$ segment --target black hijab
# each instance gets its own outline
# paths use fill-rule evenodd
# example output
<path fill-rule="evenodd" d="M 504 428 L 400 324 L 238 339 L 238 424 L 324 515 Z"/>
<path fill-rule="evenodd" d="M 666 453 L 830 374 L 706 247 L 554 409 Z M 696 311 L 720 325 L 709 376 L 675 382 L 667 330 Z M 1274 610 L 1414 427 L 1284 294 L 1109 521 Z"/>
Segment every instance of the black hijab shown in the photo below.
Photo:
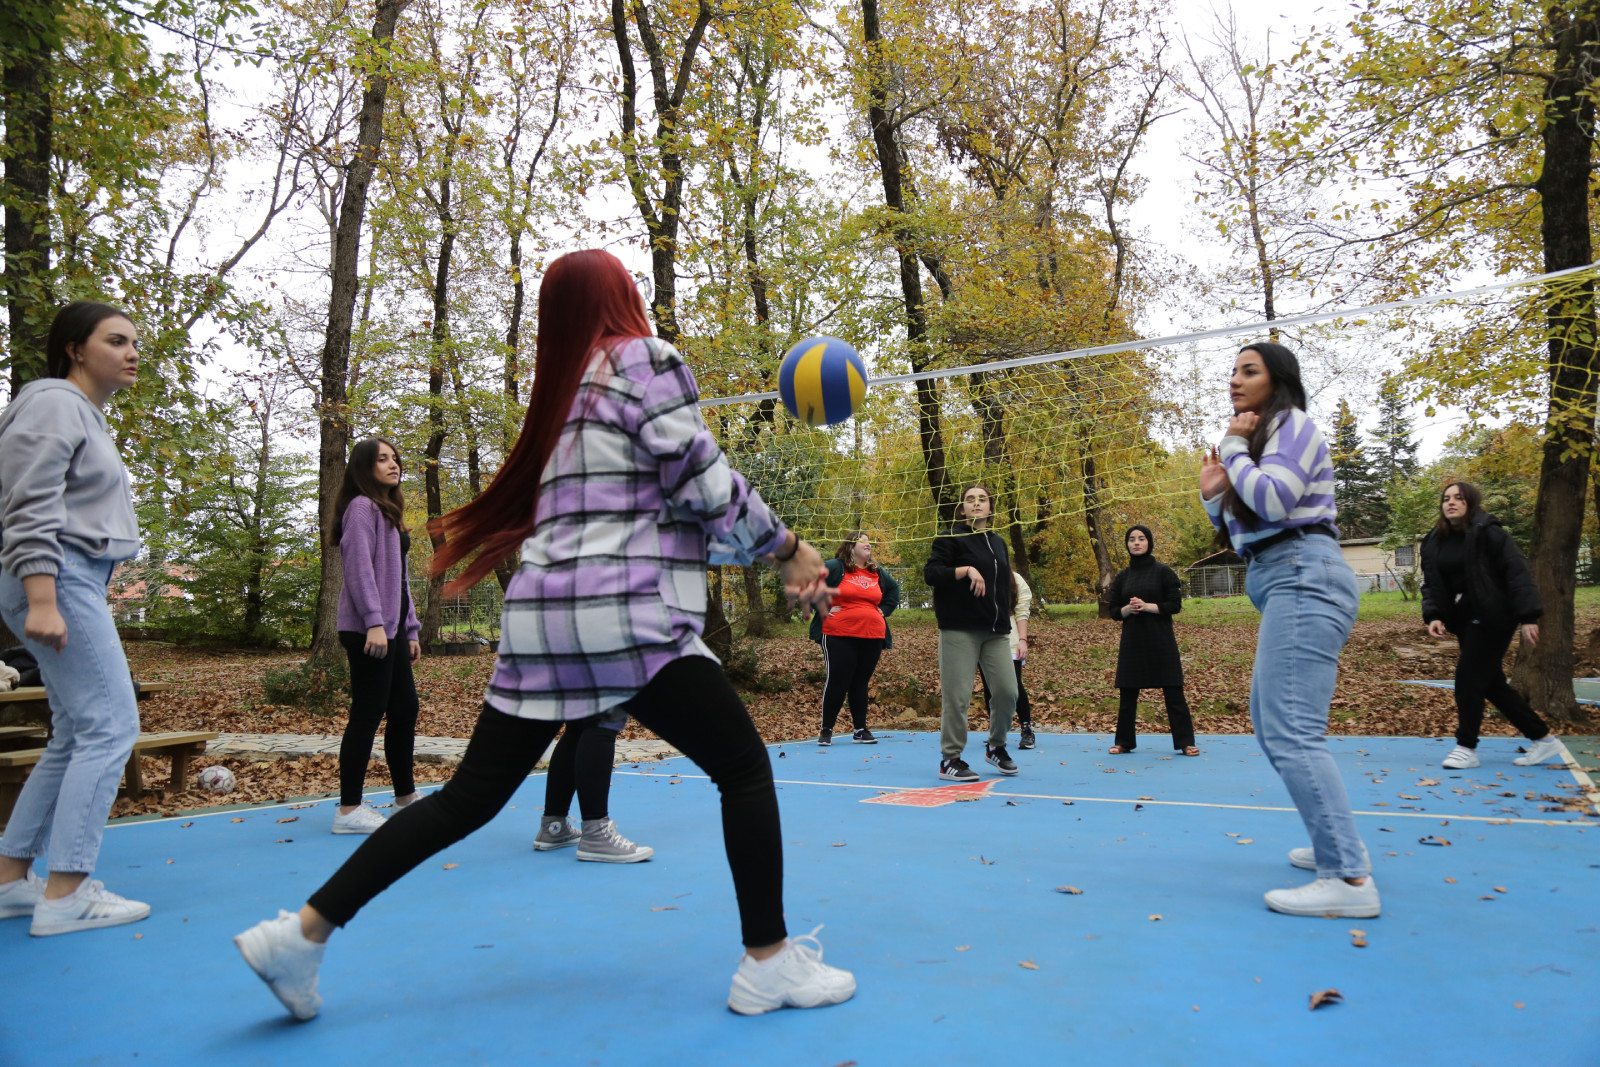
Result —
<path fill-rule="evenodd" d="M 1154 538 L 1149 528 L 1143 525 L 1132 525 L 1125 534 L 1125 550 L 1129 538 L 1133 532 L 1138 531 L 1144 534 L 1149 546 L 1145 554 L 1139 555 L 1129 552 L 1130 562 L 1129 567 L 1142 567 L 1154 565 L 1156 561 L 1153 554 L 1154 548 Z"/>

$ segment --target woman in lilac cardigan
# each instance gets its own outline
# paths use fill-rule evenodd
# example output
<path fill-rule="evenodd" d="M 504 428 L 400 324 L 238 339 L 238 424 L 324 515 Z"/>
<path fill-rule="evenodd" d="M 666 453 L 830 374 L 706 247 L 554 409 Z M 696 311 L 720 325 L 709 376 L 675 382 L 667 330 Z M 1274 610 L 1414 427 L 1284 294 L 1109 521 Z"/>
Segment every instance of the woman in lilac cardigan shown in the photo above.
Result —
<path fill-rule="evenodd" d="M 331 827 L 334 834 L 370 834 L 385 821 L 381 814 L 362 800 L 365 775 L 377 730 L 385 717 L 384 749 L 395 792 L 395 805 L 403 808 L 417 799 L 413 777 L 415 729 L 419 706 L 411 667 L 420 657 L 419 626 L 409 588 L 408 556 L 411 538 L 404 525 L 400 462 L 396 447 L 386 439 L 374 438 L 360 441 L 352 449 L 335 510 L 344 576 L 338 611 L 339 639 L 349 659 L 352 708 L 340 749 L 341 802 Z"/>

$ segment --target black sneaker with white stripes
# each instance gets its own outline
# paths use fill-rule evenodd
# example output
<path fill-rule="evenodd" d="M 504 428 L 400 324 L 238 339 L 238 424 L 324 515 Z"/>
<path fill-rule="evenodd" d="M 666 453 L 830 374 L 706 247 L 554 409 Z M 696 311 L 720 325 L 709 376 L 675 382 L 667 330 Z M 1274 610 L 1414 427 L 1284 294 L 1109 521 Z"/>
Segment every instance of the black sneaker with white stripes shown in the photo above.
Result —
<path fill-rule="evenodd" d="M 993 747 L 985 745 L 985 757 L 986 761 L 997 768 L 1002 775 L 1017 775 L 1018 767 L 1010 758 L 1004 745 Z"/>
<path fill-rule="evenodd" d="M 979 780 L 979 775 L 975 772 L 960 758 L 941 760 L 939 774 L 940 779 L 962 782 L 970 782 Z"/>
<path fill-rule="evenodd" d="M 853 743 L 862 744 L 874 744 L 878 743 L 876 738 L 867 727 L 855 731 L 852 738 Z"/>

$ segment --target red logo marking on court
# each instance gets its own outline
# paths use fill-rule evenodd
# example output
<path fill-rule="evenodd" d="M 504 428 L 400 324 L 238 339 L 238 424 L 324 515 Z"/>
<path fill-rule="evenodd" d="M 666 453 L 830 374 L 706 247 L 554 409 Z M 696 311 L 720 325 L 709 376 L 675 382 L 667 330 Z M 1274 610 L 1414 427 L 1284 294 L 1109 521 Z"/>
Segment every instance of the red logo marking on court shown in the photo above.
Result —
<path fill-rule="evenodd" d="M 946 786 L 906 790 L 863 799 L 862 803 L 871 803 L 923 807 L 937 807 L 960 801 L 981 799 L 999 780 L 992 779 L 987 781 L 963 783 Z"/>

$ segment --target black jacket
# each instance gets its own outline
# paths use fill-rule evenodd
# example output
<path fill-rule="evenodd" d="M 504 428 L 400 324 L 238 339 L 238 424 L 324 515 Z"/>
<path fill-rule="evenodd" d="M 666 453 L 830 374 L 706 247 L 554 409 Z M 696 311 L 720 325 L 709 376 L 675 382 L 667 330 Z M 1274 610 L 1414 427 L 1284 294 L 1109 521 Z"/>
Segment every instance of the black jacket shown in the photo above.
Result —
<path fill-rule="evenodd" d="M 1423 541 L 1421 548 L 1423 622 L 1441 620 L 1450 631 L 1458 633 L 1463 624 L 1476 620 L 1489 627 L 1505 629 L 1538 621 L 1542 614 L 1542 603 L 1528 564 L 1514 540 L 1491 514 L 1480 511 L 1465 529 L 1467 588 L 1457 589 L 1448 584 L 1438 565 L 1439 533 L 1436 528 Z M 1461 609 L 1465 602 L 1473 606 L 1470 616 Z"/>
<path fill-rule="evenodd" d="M 974 531 L 963 521 L 952 525 L 950 534 L 935 538 L 924 571 L 924 580 L 931 589 L 938 628 L 943 630 L 979 631 L 999 635 L 1009 634 L 1012 602 L 1011 567 L 1004 540 L 992 531 Z M 969 578 L 956 579 L 955 570 L 964 566 L 976 567 L 986 583 L 986 593 L 980 598 L 972 593 Z"/>
<path fill-rule="evenodd" d="M 1110 591 L 1110 603 L 1123 626 L 1119 650 L 1115 683 L 1117 688 L 1146 689 L 1164 688 L 1184 685 L 1182 666 L 1171 617 L 1182 611 L 1182 589 L 1178 575 L 1165 564 L 1153 560 L 1146 564 L 1128 566 L 1115 576 Z M 1138 613 L 1123 618 L 1121 610 L 1134 597 L 1158 605 L 1158 613 Z"/>

